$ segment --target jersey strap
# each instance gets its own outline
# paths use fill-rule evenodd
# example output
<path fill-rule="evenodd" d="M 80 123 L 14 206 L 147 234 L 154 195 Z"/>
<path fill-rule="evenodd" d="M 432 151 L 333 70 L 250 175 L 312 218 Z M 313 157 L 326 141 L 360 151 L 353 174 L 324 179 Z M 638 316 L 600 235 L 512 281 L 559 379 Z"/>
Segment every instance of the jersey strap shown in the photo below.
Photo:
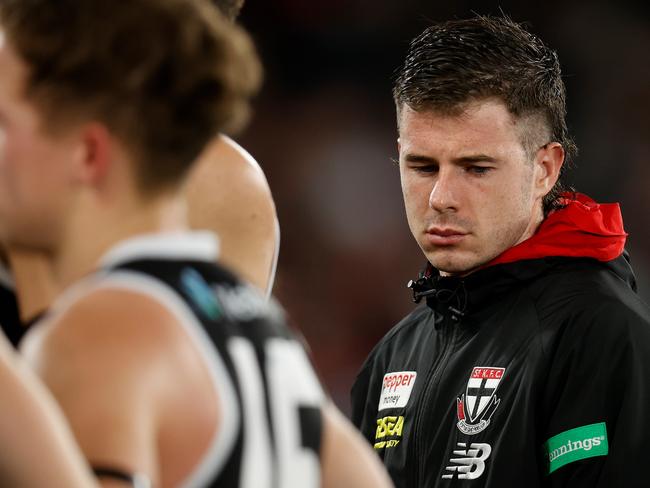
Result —
<path fill-rule="evenodd" d="M 104 466 L 96 466 L 96 465 L 91 467 L 96 477 L 101 478 L 109 478 L 118 480 L 130 485 L 134 488 L 152 488 L 152 484 L 147 476 L 139 473 L 133 473 L 135 474 L 128 473 L 120 469 Z"/>

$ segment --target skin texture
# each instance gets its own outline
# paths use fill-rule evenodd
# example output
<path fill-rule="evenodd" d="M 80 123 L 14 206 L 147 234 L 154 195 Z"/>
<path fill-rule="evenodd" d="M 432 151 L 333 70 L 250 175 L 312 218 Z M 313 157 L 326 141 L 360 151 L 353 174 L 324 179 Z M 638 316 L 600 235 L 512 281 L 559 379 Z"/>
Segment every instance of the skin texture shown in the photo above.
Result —
<path fill-rule="evenodd" d="M 57 289 L 48 260 L 41 253 L 19 247 L 14 246 L 7 249 L 7 259 L 14 283 L 14 289 L 19 305 L 20 318 L 23 323 L 28 323 L 48 308 L 57 295 Z"/>
<path fill-rule="evenodd" d="M 146 473 L 155 486 L 178 486 L 192 469 L 208 446 L 219 425 L 219 402 L 211 382 L 208 371 L 188 336 L 167 309 L 147 296 L 125 290 L 105 289 L 85 297 L 60 314 L 55 309 L 53 318 L 32 331 L 20 349 L 58 401 L 64 411 L 81 449 L 92 464 L 116 466 L 128 472 Z"/>
<path fill-rule="evenodd" d="M 496 257 L 507 249 L 532 236 L 543 219 L 542 199 L 556 181 L 564 158 L 562 147 L 557 143 L 548 143 L 536 151 L 531 160 L 521 143 L 522 129 L 500 100 L 489 99 L 467 102 L 461 114 L 451 115 L 428 111 L 416 112 L 407 106 L 401 111 L 399 129 L 399 161 L 401 182 L 408 222 L 412 233 L 429 262 L 443 274 L 466 275 Z"/>
<path fill-rule="evenodd" d="M 49 136 L 35 137 L 40 131 L 39 122 L 34 114 L 11 102 L 22 97 L 21 86 L 3 77 L 0 81 L 2 88 L 0 92 L 0 125 L 2 129 L 0 159 L 0 215 L 0 221 L 4 222 L 0 236 L 7 230 L 28 240 L 36 245 L 53 238 L 53 229 L 56 225 L 56 216 L 65 202 L 60 198 L 63 184 L 70 175 L 61 169 L 66 167 L 63 162 L 66 152 L 60 150 L 63 138 L 56 140 Z M 4 62 L 18 73 L 22 80 L 27 74 L 15 63 L 15 59 L 5 57 Z M 39 233 L 28 229 L 34 229 L 34 215 L 38 213 L 45 217 Z M 24 213 L 24 209 L 34 210 L 32 214 Z M 3 229 L 8 225 L 12 225 L 12 229 Z"/>
<path fill-rule="evenodd" d="M 31 371 L 16 354 L 5 338 L 0 336 L 0 390 L 4 399 L 0 404 L 0 416 L 11 421 L 4 422 L 0 434 L 0 445 L 4 446 L 3 455 L 0 460 L 0 483 L 4 486 L 39 487 L 46 486 L 85 487 L 97 486 L 60 410 L 49 393 Z"/>
<path fill-rule="evenodd" d="M 60 404 L 85 455 L 93 463 L 108 465 L 147 475 L 157 487 L 177 486 L 199 461 L 213 435 L 220 431 L 221 401 L 210 379 L 205 362 L 194 343 L 166 306 L 138 292 L 105 287 L 78 297 L 68 304 L 57 302 L 44 322 L 29 332 L 20 349 Z M 186 230 L 183 188 L 145 199 L 136 186 L 135 161 L 122 144 L 100 123 L 89 121 L 70 128 L 60 139 L 54 139 L 42 130 L 37 109 L 21 95 L 27 67 L 7 43 L 0 47 L 0 113 L 12 113 L 6 121 L 0 148 L 0 191 L 9 191 L 24 205 L 17 210 L 12 200 L 0 198 L 0 228 L 10 241 L 46 255 L 57 290 L 75 283 L 93 269 L 101 256 L 118 242 L 139 234 Z M 362 441 L 347 422 L 339 419 L 328 406 L 324 411 L 322 472 L 325 487 L 359 486 L 382 487 L 391 485 L 370 448 Z M 46 196 L 52 207 L 46 216 L 39 213 L 43 205 L 33 193 L 42 165 L 58 165 L 57 180 L 51 183 Z M 41 159 L 45 151 L 52 151 L 53 158 L 45 162 Z M 47 229 L 41 227 L 45 218 L 54 220 Z M 339 474 L 335 471 L 344 460 L 348 463 Z M 23 217 L 30 225 L 19 222 Z"/>

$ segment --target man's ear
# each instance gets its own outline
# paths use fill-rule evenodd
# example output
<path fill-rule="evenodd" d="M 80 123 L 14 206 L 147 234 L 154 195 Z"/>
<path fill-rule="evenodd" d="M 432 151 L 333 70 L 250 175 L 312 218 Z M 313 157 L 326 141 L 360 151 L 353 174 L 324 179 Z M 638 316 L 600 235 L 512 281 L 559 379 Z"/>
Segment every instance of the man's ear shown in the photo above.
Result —
<path fill-rule="evenodd" d="M 90 185 L 101 185 L 106 176 L 111 163 L 114 140 L 108 130 L 103 124 L 95 123 L 89 123 L 81 129 L 78 150 L 75 156 L 75 162 L 77 166 L 76 176 L 80 182 Z"/>
<path fill-rule="evenodd" d="M 538 153 L 535 160 L 535 189 L 541 198 L 545 196 L 553 187 L 559 178 L 560 173 L 565 157 L 565 151 L 561 144 L 557 142 L 550 142 L 539 149 Z"/>

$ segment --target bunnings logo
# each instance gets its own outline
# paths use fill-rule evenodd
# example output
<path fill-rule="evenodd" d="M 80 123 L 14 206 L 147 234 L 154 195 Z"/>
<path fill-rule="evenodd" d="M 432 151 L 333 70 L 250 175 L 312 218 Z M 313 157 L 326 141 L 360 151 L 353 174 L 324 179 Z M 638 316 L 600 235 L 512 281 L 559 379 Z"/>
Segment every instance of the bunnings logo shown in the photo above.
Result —
<path fill-rule="evenodd" d="M 549 439 L 543 446 L 544 455 L 548 461 L 547 470 L 548 474 L 567 464 L 579 460 L 597 456 L 608 455 L 608 442 L 607 437 L 606 424 L 603 422 L 576 428 L 559 434 Z"/>

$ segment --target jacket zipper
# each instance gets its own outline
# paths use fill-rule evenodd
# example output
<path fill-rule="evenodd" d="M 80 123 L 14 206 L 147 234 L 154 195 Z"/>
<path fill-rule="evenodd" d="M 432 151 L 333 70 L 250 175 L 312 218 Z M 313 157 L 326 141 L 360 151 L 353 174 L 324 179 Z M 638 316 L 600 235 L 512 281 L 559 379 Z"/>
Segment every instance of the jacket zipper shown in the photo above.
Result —
<path fill-rule="evenodd" d="M 415 459 L 415 474 L 416 486 L 419 488 L 423 486 L 420 477 L 424 467 L 425 461 L 422 457 L 423 445 L 425 441 L 422 434 L 422 424 L 429 401 L 434 390 L 433 386 L 439 381 L 440 374 L 445 367 L 452 351 L 456 336 L 458 323 L 454 323 L 446 316 L 442 328 L 451 326 L 452 329 L 451 334 L 444 334 L 442 353 L 439 358 L 432 366 L 428 374 L 421 401 L 416 410 L 415 422 L 413 432 L 415 436 L 414 451 L 412 459 Z M 445 339 L 449 336 L 448 340 Z"/>

